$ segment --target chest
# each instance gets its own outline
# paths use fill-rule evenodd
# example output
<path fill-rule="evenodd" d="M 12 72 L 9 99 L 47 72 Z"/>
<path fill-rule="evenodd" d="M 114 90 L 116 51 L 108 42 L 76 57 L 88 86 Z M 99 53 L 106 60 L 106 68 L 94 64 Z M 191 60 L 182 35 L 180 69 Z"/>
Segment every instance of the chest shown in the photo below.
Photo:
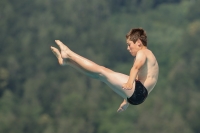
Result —
<path fill-rule="evenodd" d="M 148 73 L 148 68 L 146 63 L 139 69 L 138 74 L 138 79 L 143 79 L 147 77 Z"/>

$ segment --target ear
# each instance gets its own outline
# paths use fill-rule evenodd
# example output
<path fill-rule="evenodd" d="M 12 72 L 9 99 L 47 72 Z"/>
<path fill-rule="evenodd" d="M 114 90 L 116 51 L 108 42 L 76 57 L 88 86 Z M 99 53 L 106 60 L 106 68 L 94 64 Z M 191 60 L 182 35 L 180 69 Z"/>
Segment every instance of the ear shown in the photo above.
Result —
<path fill-rule="evenodd" d="M 143 45 L 140 39 L 137 40 L 137 45 L 140 47 Z"/>

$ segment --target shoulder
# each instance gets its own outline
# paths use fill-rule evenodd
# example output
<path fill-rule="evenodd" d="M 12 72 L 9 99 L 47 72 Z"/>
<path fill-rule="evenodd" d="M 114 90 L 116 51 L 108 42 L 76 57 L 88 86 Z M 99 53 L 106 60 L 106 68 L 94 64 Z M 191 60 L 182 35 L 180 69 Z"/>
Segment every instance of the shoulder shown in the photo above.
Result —
<path fill-rule="evenodd" d="M 136 55 L 135 60 L 135 64 L 141 66 L 144 64 L 145 64 L 145 63 L 147 59 L 147 57 L 144 50 L 139 50 Z"/>
<path fill-rule="evenodd" d="M 142 49 L 144 50 L 139 50 L 136 55 L 136 58 L 138 56 L 142 56 L 149 57 L 154 56 L 153 52 L 151 50 L 147 49 Z"/>
<path fill-rule="evenodd" d="M 139 50 L 136 55 L 136 59 L 139 58 L 146 58 L 146 54 L 145 50 Z"/>
<path fill-rule="evenodd" d="M 143 50 L 139 50 L 136 55 L 140 54 L 144 54 L 146 52 Z"/>

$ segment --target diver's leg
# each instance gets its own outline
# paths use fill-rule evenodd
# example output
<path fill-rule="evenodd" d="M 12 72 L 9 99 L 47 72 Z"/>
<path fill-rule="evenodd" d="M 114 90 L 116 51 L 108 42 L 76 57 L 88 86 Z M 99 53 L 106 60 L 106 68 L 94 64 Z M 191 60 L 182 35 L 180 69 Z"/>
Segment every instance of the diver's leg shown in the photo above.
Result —
<path fill-rule="evenodd" d="M 77 54 L 72 51 L 66 46 L 61 42 L 58 40 L 56 40 L 56 42 L 60 48 L 61 49 L 61 53 L 53 47 L 51 47 L 51 48 L 53 52 L 56 56 L 57 57 L 60 64 L 68 64 L 73 67 L 77 69 L 87 75 L 93 78 L 98 79 L 102 81 L 108 85 L 110 87 L 118 94 L 124 98 L 130 97 L 133 93 L 134 89 L 130 90 L 126 90 L 122 89 L 122 85 L 127 82 L 128 78 L 128 76 L 120 73 L 115 72 L 109 69 L 99 65 Z"/>

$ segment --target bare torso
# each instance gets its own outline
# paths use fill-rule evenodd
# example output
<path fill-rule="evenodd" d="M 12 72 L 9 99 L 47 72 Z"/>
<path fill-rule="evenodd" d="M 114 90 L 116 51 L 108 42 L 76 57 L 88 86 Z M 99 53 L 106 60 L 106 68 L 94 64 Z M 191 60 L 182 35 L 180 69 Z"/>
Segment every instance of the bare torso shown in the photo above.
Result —
<path fill-rule="evenodd" d="M 140 81 L 145 87 L 148 91 L 149 94 L 153 89 L 157 82 L 159 71 L 159 67 L 156 59 L 154 55 L 151 51 L 147 49 L 144 49 L 140 51 L 143 52 L 145 54 L 146 58 L 145 64 L 141 67 L 139 71 L 136 79 Z M 133 89 L 129 90 L 124 89 L 123 90 L 122 85 L 128 81 L 129 77 L 130 76 L 121 73 L 115 72 L 109 69 L 103 69 L 102 73 L 104 76 L 102 77 L 102 81 L 104 82 L 114 90 L 114 91 L 125 99 L 128 97 L 132 96 L 133 92 L 134 94 L 135 86 L 135 81 L 133 84 Z"/>
<path fill-rule="evenodd" d="M 135 82 L 133 82 L 133 86 L 132 89 L 128 90 L 127 89 L 123 89 L 123 85 L 128 81 L 130 76 L 121 73 L 115 72 L 109 69 L 99 65 L 77 54 L 72 51 L 60 41 L 56 40 L 55 42 L 57 43 L 61 50 L 61 53 L 57 48 L 51 47 L 52 52 L 55 54 L 58 59 L 60 65 L 65 65 L 67 64 L 71 66 L 88 76 L 99 80 L 105 83 L 114 91 L 118 94 L 125 99 L 120 106 L 118 110 L 118 112 L 124 111 L 128 107 L 129 103 L 125 100 L 130 97 L 131 97 L 134 92 L 135 88 Z M 150 93 L 154 87 L 158 79 L 159 67 L 155 57 L 151 51 L 147 49 L 142 49 L 141 52 L 143 52 L 146 57 L 145 63 L 142 66 L 139 70 L 136 76 L 139 81 L 145 86 L 148 91 L 148 93 Z"/>
<path fill-rule="evenodd" d="M 138 73 L 138 80 L 145 86 L 148 91 L 148 93 L 150 93 L 156 84 L 157 82 L 159 70 L 159 67 L 156 59 L 154 55 L 151 51 L 147 49 L 144 49 L 142 50 L 143 52 L 146 56 L 146 61 L 145 63 L 141 68 Z"/>

